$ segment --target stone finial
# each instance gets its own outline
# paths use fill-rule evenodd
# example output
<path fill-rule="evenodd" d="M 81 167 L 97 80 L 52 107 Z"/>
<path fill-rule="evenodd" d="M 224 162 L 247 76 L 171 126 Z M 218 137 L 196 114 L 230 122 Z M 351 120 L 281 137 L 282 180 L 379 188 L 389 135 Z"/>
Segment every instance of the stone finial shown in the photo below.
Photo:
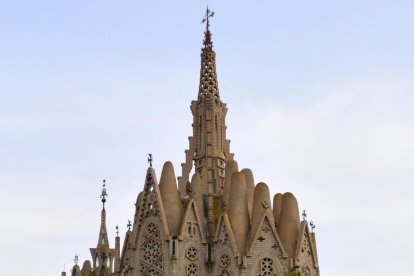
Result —
<path fill-rule="evenodd" d="M 253 200 L 254 194 L 254 188 L 255 184 L 252 171 L 250 169 L 246 168 L 241 171 L 244 174 L 246 182 L 246 186 L 247 194 L 246 192 L 248 207 L 249 215 L 250 223 L 252 219 Z"/>
<path fill-rule="evenodd" d="M 278 232 L 284 248 L 288 254 L 289 257 L 293 257 L 295 252 L 296 245 L 299 233 L 300 221 L 299 213 L 298 204 L 296 199 L 292 193 L 284 193 L 282 199 L 282 206 L 279 221 Z"/>
<path fill-rule="evenodd" d="M 278 227 L 279 223 L 282 206 L 282 201 L 283 195 L 280 193 L 278 193 L 274 195 L 273 202 L 273 217 L 275 222 L 275 226 Z"/>
<path fill-rule="evenodd" d="M 229 206 L 230 191 L 232 175 L 233 173 L 238 172 L 238 165 L 236 161 L 234 160 L 229 160 L 226 162 L 225 173 L 224 186 L 223 195 L 223 199 L 225 203 L 226 206 Z"/>
<path fill-rule="evenodd" d="M 177 235 L 180 229 L 181 219 L 183 211 L 183 207 L 180 198 L 177 188 L 176 179 L 172 163 L 168 161 L 164 164 L 160 180 L 159 189 L 161 196 L 169 231 L 170 231 L 170 235 L 174 236 Z"/>
<path fill-rule="evenodd" d="M 81 271 L 81 275 L 84 276 L 90 276 L 90 274 L 92 270 L 91 262 L 89 260 L 85 260 L 87 261 L 84 261 Z"/>
<path fill-rule="evenodd" d="M 260 225 L 263 215 L 267 212 L 271 210 L 271 206 L 269 189 L 266 183 L 260 182 L 262 183 L 257 184 L 254 190 L 253 208 L 252 213 L 251 229 L 250 240 L 250 244 L 252 244 L 253 240 Z M 272 219 L 272 216 L 269 216 L 269 219 Z"/>
<path fill-rule="evenodd" d="M 237 247 L 241 256 L 244 256 L 246 252 L 248 235 L 249 229 L 249 224 L 248 205 L 245 199 L 247 195 L 246 182 L 244 174 L 240 172 L 235 172 L 232 176 L 231 181 L 230 194 L 228 210 L 228 214 L 229 218 L 233 231 L 233 233 Z"/>

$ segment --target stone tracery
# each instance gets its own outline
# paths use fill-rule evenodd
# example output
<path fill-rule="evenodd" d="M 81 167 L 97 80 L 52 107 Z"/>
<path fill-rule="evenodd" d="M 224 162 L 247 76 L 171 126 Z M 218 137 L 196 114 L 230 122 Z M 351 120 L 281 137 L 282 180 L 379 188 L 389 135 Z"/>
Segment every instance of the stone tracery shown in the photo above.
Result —
<path fill-rule="evenodd" d="M 273 260 L 269 258 L 263 258 L 260 265 L 260 272 L 259 276 L 273 276 L 274 274 L 273 264 Z"/>
<path fill-rule="evenodd" d="M 144 237 L 141 244 L 140 251 L 141 251 L 140 258 L 140 275 L 157 276 L 164 276 L 163 269 L 164 268 L 163 264 L 162 243 L 160 239 L 160 230 L 158 226 L 154 223 L 149 223 L 146 228 L 144 233 Z"/>

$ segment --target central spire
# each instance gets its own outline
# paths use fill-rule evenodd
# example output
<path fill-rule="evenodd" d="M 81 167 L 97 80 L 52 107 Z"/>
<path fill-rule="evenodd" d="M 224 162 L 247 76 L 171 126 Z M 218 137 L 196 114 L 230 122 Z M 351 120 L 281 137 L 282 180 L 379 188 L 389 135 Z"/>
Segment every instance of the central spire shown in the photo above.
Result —
<path fill-rule="evenodd" d="M 201 61 L 199 91 L 197 100 L 191 102 L 191 109 L 193 116 L 193 134 L 189 139 L 189 149 L 185 151 L 186 157 L 185 163 L 182 163 L 182 175 L 179 179 L 179 189 L 182 196 L 191 196 L 188 191 L 190 177 L 189 176 L 193 168 L 199 180 L 199 190 L 205 203 L 203 213 L 208 224 L 208 236 L 210 240 L 215 232 L 215 224 L 218 218 L 214 210 L 214 206 L 219 206 L 224 190 L 225 170 L 227 162 L 233 160 L 233 155 L 230 151 L 230 141 L 226 139 L 226 126 L 225 121 L 227 110 L 226 104 L 222 102 L 219 96 L 219 92 L 216 69 L 216 55 L 213 49 L 212 36 L 210 30 L 210 20 L 215 14 L 207 8 L 206 12 L 202 21 L 206 26 L 204 33 L 203 47 L 201 50 Z"/>

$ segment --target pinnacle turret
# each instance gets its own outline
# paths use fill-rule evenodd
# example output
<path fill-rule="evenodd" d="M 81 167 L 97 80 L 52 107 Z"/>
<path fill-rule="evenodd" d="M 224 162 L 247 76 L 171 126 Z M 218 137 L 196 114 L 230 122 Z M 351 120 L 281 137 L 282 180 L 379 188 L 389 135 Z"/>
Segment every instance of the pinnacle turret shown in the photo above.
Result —
<path fill-rule="evenodd" d="M 89 271 L 89 267 L 93 267 L 94 270 L 111 272 L 113 269 L 113 261 L 115 254 L 115 249 L 111 249 L 109 243 L 106 224 L 106 212 L 105 207 L 106 199 L 108 195 L 106 191 L 106 182 L 104 179 L 102 186 L 103 186 L 100 198 L 103 205 L 101 212 L 101 220 L 100 227 L 99 236 L 96 248 L 90 248 L 92 259 L 92 264 L 86 262 L 85 271 Z"/>
<path fill-rule="evenodd" d="M 106 180 L 103 180 L 103 185 L 102 192 L 100 197 L 103 204 L 103 208 L 101 212 L 101 221 L 99 237 L 98 244 L 97 246 L 109 246 L 108 244 L 108 240 L 106 224 L 106 212 L 105 207 L 106 197 L 108 196 L 106 190 Z"/>

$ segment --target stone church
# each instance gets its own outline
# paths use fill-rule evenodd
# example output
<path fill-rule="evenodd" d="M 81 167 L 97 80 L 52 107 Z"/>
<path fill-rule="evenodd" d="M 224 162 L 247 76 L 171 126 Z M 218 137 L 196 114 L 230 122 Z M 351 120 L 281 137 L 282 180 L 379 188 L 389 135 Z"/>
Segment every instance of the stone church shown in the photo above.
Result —
<path fill-rule="evenodd" d="M 301 222 L 297 201 L 292 193 L 276 193 L 271 200 L 268 186 L 264 183 L 255 183 L 252 171 L 248 168 L 240 169 L 230 149 L 230 141 L 226 136 L 226 123 L 227 105 L 222 101 L 217 81 L 216 60 L 208 19 L 214 14 L 207 10 L 205 19 L 206 27 L 201 55 L 200 81 L 197 99 L 191 102 L 191 111 L 193 115 L 193 133 L 189 138 L 189 145 L 185 153 L 185 162 L 181 164 L 181 176 L 177 177 L 171 162 L 166 162 L 163 167 L 159 181 L 150 161 L 150 166 L 146 172 L 144 184 L 136 199 L 134 220 L 129 225 L 122 246 L 118 235 L 115 239 L 115 246 L 111 249 L 106 228 L 106 213 L 105 209 L 106 193 L 105 186 L 101 196 L 103 204 L 98 242 L 95 248 L 90 249 L 92 259 L 84 262 L 81 269 L 76 256 L 75 264 L 70 272 L 71 276 L 107 275 L 120 276 L 194 276 L 198 275 L 237 276 L 283 276 L 287 275 L 320 276 L 319 272 L 315 236 L 312 225 L 307 223 L 305 213 Z"/>

